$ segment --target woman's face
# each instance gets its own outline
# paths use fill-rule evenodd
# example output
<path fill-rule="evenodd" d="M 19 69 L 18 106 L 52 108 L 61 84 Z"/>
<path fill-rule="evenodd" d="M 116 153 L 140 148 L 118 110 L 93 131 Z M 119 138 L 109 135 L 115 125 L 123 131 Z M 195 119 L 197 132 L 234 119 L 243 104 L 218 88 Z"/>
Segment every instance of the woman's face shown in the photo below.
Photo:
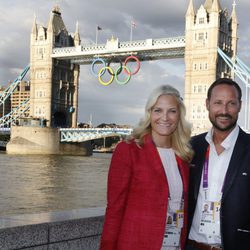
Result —
<path fill-rule="evenodd" d="M 162 139 L 170 139 L 171 136 L 177 127 L 180 118 L 180 114 L 179 105 L 177 101 L 176 97 L 169 95 L 161 95 L 157 100 L 154 106 L 152 107 L 151 112 L 151 117 L 150 119 L 152 131 L 152 136 L 155 143 L 157 144 L 157 141 L 162 141 Z"/>

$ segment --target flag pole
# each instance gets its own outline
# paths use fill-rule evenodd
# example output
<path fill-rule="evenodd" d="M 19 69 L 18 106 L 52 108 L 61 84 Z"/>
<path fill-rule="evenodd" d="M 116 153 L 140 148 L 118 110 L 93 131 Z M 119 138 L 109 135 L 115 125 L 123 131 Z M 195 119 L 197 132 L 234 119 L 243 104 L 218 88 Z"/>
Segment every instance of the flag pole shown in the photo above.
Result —
<path fill-rule="evenodd" d="M 136 26 L 136 22 L 135 24 L 134 20 L 131 20 L 130 25 L 130 43 L 132 41 L 133 37 L 133 28 L 137 27 Z"/>
<path fill-rule="evenodd" d="M 132 21 L 130 25 L 131 26 L 130 29 L 130 43 L 132 40 L 132 31 L 133 27 L 132 26 Z"/>
<path fill-rule="evenodd" d="M 98 35 L 98 25 L 96 28 L 96 45 L 97 47 Z"/>
<path fill-rule="evenodd" d="M 99 26 L 97 26 L 96 29 L 96 46 L 98 42 L 98 32 L 102 30 L 103 29 Z"/>

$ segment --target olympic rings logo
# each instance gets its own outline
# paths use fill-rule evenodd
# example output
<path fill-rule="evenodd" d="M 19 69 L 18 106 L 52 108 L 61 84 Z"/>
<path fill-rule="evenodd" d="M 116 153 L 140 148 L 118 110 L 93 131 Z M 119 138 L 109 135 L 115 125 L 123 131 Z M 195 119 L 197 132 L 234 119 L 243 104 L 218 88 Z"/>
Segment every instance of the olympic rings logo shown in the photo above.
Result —
<path fill-rule="evenodd" d="M 125 60 L 123 65 L 122 60 L 118 59 L 119 64 L 120 64 L 118 68 L 114 70 L 110 66 L 112 62 L 117 62 L 117 59 L 113 57 L 109 60 L 107 64 L 105 60 L 101 58 L 98 58 L 93 61 L 91 65 L 91 71 L 94 76 L 98 77 L 99 82 L 103 85 L 106 86 L 112 83 L 114 79 L 115 79 L 118 84 L 123 85 L 127 83 L 128 83 L 131 78 L 131 76 L 137 74 L 140 69 L 140 63 L 139 59 L 135 56 L 131 55 L 132 56 L 128 56 Z M 136 68 L 132 71 L 131 70 L 127 65 L 130 61 L 133 61 L 137 63 L 137 64 Z M 106 81 L 103 80 L 103 77 L 106 72 L 108 72 L 110 76 L 110 79 Z M 102 65 L 101 69 L 97 72 L 96 73 L 95 67 L 97 63 L 101 63 Z M 123 81 L 119 79 L 119 75 L 124 72 L 127 76 Z"/>

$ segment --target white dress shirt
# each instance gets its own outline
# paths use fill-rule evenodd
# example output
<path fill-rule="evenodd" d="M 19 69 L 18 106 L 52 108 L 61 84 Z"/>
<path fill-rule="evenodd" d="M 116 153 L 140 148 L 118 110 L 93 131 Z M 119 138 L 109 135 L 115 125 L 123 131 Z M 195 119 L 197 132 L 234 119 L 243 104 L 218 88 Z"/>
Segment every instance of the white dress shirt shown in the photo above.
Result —
<path fill-rule="evenodd" d="M 209 158 L 208 163 L 208 182 L 207 197 L 207 201 L 211 201 L 220 202 L 223 189 L 223 185 L 226 174 L 232 154 L 239 132 L 239 128 L 237 125 L 228 136 L 224 140 L 221 145 L 224 149 L 224 151 L 218 155 L 214 144 L 212 139 L 213 137 L 213 128 L 206 134 L 206 139 L 210 146 Z M 201 242 L 212 245 L 213 244 L 221 244 L 221 236 L 215 236 L 204 234 L 199 233 L 199 228 L 203 207 L 205 200 L 205 193 L 203 187 L 203 172 L 202 175 L 198 198 L 195 211 L 191 228 L 189 238 L 198 242 Z"/>

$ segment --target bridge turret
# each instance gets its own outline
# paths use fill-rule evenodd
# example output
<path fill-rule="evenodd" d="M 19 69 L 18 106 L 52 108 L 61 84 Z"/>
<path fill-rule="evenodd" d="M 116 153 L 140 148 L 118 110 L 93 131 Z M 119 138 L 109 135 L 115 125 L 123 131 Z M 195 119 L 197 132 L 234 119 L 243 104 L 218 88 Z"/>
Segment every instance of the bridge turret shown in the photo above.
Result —
<path fill-rule="evenodd" d="M 236 24 L 237 27 L 238 25 L 238 20 L 236 12 L 236 4 L 234 0 L 233 7 L 231 15 L 231 18 L 230 18 L 234 24 Z"/>
<path fill-rule="evenodd" d="M 186 30 L 193 26 L 195 21 L 195 14 L 193 0 L 190 0 L 189 3 L 188 8 L 186 14 Z"/>
<path fill-rule="evenodd" d="M 213 5 L 213 0 L 206 0 L 203 6 L 204 6 L 204 8 L 208 10 L 211 9 L 212 3 Z"/>
<path fill-rule="evenodd" d="M 213 3 L 210 10 L 208 8 L 207 11 L 210 12 L 209 14 L 211 26 L 216 27 L 216 28 L 220 26 L 220 19 L 221 9 L 220 5 L 219 0 L 213 0 Z M 217 33 L 217 38 L 218 36 L 219 30 L 216 30 L 214 34 L 215 36 Z M 214 41 L 216 41 L 215 39 Z"/>
<path fill-rule="evenodd" d="M 74 46 L 79 46 L 81 43 L 79 29 L 79 25 L 77 21 L 76 26 L 76 30 L 74 36 Z"/>
<path fill-rule="evenodd" d="M 56 36 L 59 36 L 61 32 L 62 33 L 67 36 L 68 34 L 67 30 L 64 23 L 61 15 L 60 8 L 57 6 L 55 6 L 52 11 L 50 15 L 50 20 L 49 18 L 47 33 L 48 31 L 48 37 L 51 36 L 55 42 Z M 67 44 L 63 44 L 61 45 L 67 46 Z"/>
<path fill-rule="evenodd" d="M 75 99 L 77 96 L 79 76 L 79 67 L 72 67 L 70 61 L 60 61 L 53 58 L 51 56 L 53 48 L 58 47 L 65 47 L 74 46 L 75 42 L 73 38 L 68 32 L 64 24 L 59 6 L 55 6 L 50 14 L 50 15 L 47 27 L 40 25 L 36 36 L 36 22 L 34 21 L 31 35 L 30 58 L 30 116 L 35 119 L 46 119 L 48 127 L 67 127 L 76 126 L 77 113 L 76 111 L 78 103 Z M 80 43 L 80 36 L 77 36 L 76 43 Z"/>
<path fill-rule="evenodd" d="M 233 7 L 230 19 L 229 25 L 229 29 L 231 32 L 231 36 L 232 40 L 231 44 L 232 44 L 231 48 L 232 58 L 234 59 L 236 58 L 237 50 L 238 34 L 237 36 L 238 26 L 238 21 L 236 13 L 236 4 L 234 0 Z"/>
<path fill-rule="evenodd" d="M 211 10 L 212 12 L 216 12 L 219 13 L 221 9 L 221 6 L 219 0 L 214 0 L 212 5 Z"/>
<path fill-rule="evenodd" d="M 232 35 L 231 34 L 232 38 L 232 42 L 233 54 L 234 58 L 236 56 L 237 48 L 237 44 L 238 38 L 237 34 L 238 28 L 238 21 L 236 13 L 235 5 L 235 1 L 234 0 L 233 8 L 230 20 L 231 29 Z"/>
<path fill-rule="evenodd" d="M 209 13 L 212 11 L 217 11 L 221 9 L 221 6 L 219 0 L 206 0 L 203 6 L 204 6 L 204 7 L 208 12 Z"/>
<path fill-rule="evenodd" d="M 53 21 L 53 14 L 50 14 L 50 17 L 48 23 L 47 30 L 48 36 L 50 33 L 50 36 L 53 36 L 54 32 L 53 26 L 54 28 Z"/>
<path fill-rule="evenodd" d="M 36 20 L 36 16 L 34 15 L 33 25 L 32 26 L 31 37 L 31 41 L 37 40 L 38 32 Z"/>
<path fill-rule="evenodd" d="M 205 131 L 210 127 L 210 123 L 207 118 L 208 116 L 205 104 L 207 90 L 211 83 L 217 78 L 222 76 L 227 77 L 232 77 L 232 73 L 225 64 L 222 58 L 218 56 L 217 48 L 220 47 L 227 51 L 228 54 L 235 50 L 237 41 L 235 31 L 230 31 L 228 18 L 226 10 L 222 10 L 219 0 L 206 0 L 204 4 L 199 7 L 195 16 L 192 4 L 192 0 L 190 0 L 186 16 L 186 29 L 185 34 L 186 38 L 185 53 L 185 63 L 186 67 L 185 76 L 185 101 L 187 108 L 187 114 L 188 118 L 193 124 L 194 134 L 200 133 Z M 192 22 L 192 17 L 196 18 L 194 22 Z M 232 26 L 236 26 L 235 22 Z"/>
<path fill-rule="evenodd" d="M 189 3 L 188 8 L 186 14 L 186 16 L 195 16 L 195 14 L 193 0 L 190 0 Z"/>

